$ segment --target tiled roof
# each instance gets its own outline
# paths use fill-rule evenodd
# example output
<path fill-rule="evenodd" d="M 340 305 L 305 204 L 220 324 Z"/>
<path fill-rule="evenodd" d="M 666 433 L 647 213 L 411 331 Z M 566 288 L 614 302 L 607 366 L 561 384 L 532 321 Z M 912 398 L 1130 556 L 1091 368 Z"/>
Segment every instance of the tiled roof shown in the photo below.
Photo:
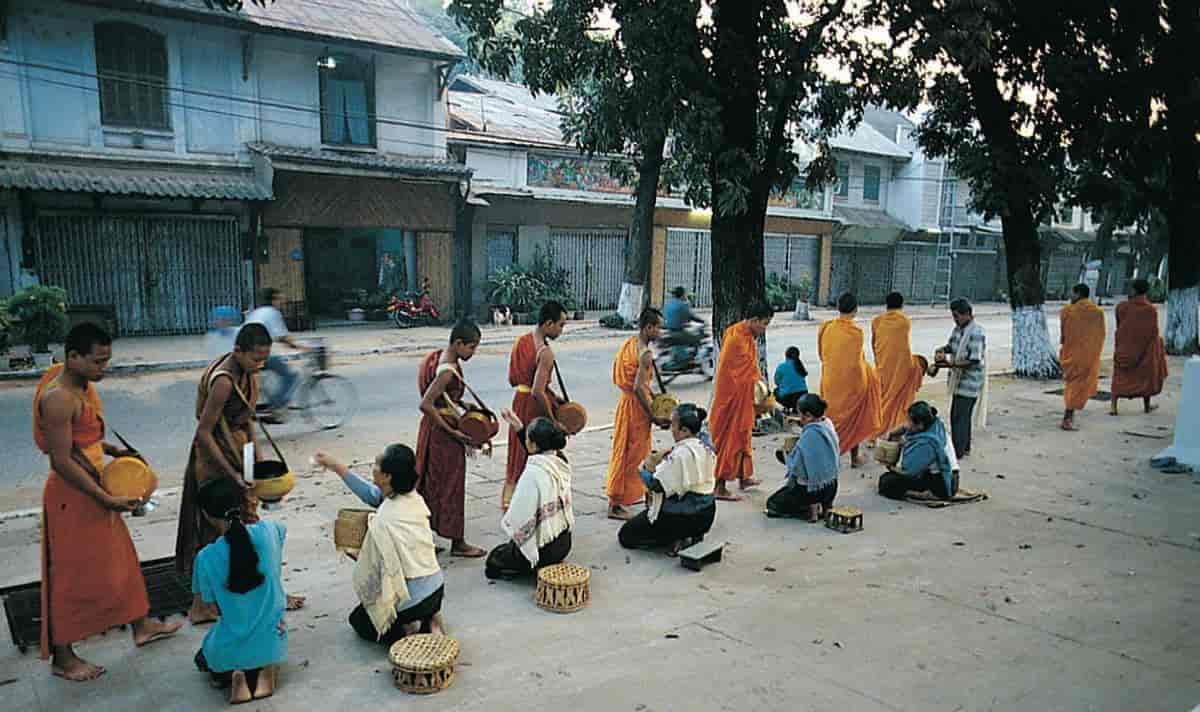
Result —
<path fill-rule="evenodd" d="M 213 22 L 255 27 L 260 29 L 314 37 L 354 41 L 391 49 L 403 50 L 445 59 L 459 59 L 465 55 L 458 47 L 426 24 L 408 5 L 407 0 L 278 0 L 263 7 L 246 0 L 241 11 L 226 12 L 216 7 L 210 9 L 203 0 L 90 0 L 87 4 L 108 4 L 125 8 L 130 7 L 148 12 L 161 12 Z"/>
<path fill-rule="evenodd" d="M 252 143 L 247 146 L 253 152 L 269 158 L 272 162 L 383 171 L 419 177 L 442 177 L 456 179 L 469 176 L 471 171 L 464 164 L 443 160 L 412 158 L 390 154 L 367 152 L 340 152 L 327 149 L 292 147 L 266 143 Z"/>
<path fill-rule="evenodd" d="M 79 165 L 5 161 L 0 164 L 0 188 L 153 196 L 153 197 L 245 200 L 269 200 L 273 198 L 271 190 L 258 184 L 249 170 L 198 170 L 181 167 L 177 170 L 157 166 L 152 169 L 106 166 L 93 164 Z"/>

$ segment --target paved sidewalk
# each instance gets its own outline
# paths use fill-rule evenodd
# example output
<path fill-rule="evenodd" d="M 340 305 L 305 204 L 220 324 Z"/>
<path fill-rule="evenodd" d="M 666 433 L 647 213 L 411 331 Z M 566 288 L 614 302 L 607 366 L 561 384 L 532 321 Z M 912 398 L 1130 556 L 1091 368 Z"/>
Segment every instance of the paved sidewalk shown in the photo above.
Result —
<path fill-rule="evenodd" d="M 711 537 L 728 542 L 723 562 L 696 574 L 657 553 L 621 551 L 615 540 L 618 524 L 605 518 L 603 487 L 612 432 L 594 431 L 572 440 L 577 528 L 570 560 L 590 567 L 592 604 L 581 612 L 560 617 L 535 608 L 532 584 L 487 583 L 480 562 L 443 558 L 447 577 L 445 615 L 462 651 L 453 688 L 428 698 L 404 695 L 393 687 L 384 650 L 359 641 L 344 620 L 355 602 L 349 561 L 336 555 L 330 537 L 336 510 L 356 503 L 334 475 L 303 472 L 295 493 L 271 514 L 289 524 L 285 574 L 289 591 L 309 596 L 308 609 L 289 615 L 290 652 L 276 697 L 246 710 L 413 708 L 433 710 L 555 709 L 654 712 L 673 710 L 1186 710 L 1200 700 L 1196 660 L 1200 598 L 1192 591 L 1200 554 L 1200 490 L 1191 477 L 1152 472 L 1147 459 L 1168 443 L 1178 402 L 1182 361 L 1173 358 L 1167 392 L 1157 413 L 1110 418 L 1096 401 L 1081 414 L 1081 433 L 1064 434 L 1056 428 L 1062 405 L 1051 384 L 998 378 L 993 383 L 991 421 L 964 467 L 963 485 L 990 491 L 988 502 L 937 510 L 881 499 L 873 490 L 878 467 L 841 473 L 839 502 L 863 509 L 866 531 L 847 536 L 798 521 L 766 520 L 760 510 L 783 473 L 770 454 L 780 438 L 755 438 L 756 464 L 767 483 L 743 503 L 722 503 Z M 81 652 L 110 670 L 99 682 L 79 686 L 52 677 L 33 652 L 19 655 L 0 626 L 0 691 L 9 710 L 225 709 L 225 704 L 191 665 L 204 631 L 187 627 L 179 637 L 137 651 L 120 631 L 83 643 Z M 467 489 L 467 537 L 483 547 L 499 544 L 498 511 L 504 451 L 493 460 L 471 460 Z M 0 522 L 0 586 L 38 578 L 37 520 Z M 130 520 L 143 559 L 171 554 L 178 500 L 170 497 L 148 518 Z M 936 382 L 923 395 L 944 406 L 944 384 Z M 352 453 L 364 463 L 373 453 Z"/>

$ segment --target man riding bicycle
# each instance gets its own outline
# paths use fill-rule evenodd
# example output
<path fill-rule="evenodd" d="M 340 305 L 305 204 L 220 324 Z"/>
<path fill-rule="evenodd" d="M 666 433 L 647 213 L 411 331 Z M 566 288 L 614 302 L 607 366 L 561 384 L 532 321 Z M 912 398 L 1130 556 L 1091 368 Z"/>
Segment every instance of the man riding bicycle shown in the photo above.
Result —
<path fill-rule="evenodd" d="M 700 335 L 686 330 L 691 323 L 705 324 L 706 322 L 694 313 L 686 297 L 686 291 L 684 287 L 678 286 L 672 290 L 672 295 L 666 302 L 663 309 L 664 321 L 664 326 L 668 333 L 667 341 L 672 344 L 672 361 L 678 363 L 687 359 L 689 346 L 699 343 Z"/>
<path fill-rule="evenodd" d="M 291 337 L 281 310 L 285 303 L 284 295 L 277 289 L 268 287 L 260 291 L 259 306 L 247 316 L 246 323 L 259 323 L 265 327 L 274 342 L 285 344 L 295 350 L 306 352 L 307 348 L 299 344 Z M 301 377 L 280 355 L 272 353 L 263 367 L 275 374 L 279 381 L 278 387 L 269 397 L 270 415 L 262 418 L 263 422 L 270 424 L 281 424 L 286 418 L 286 411 Z"/>

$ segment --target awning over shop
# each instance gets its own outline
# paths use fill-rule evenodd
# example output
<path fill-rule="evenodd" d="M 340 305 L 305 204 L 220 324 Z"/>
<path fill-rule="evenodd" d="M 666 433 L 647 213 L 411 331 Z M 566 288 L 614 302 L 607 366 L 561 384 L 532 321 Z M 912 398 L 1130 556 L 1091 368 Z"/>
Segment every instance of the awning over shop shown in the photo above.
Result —
<path fill-rule="evenodd" d="M 54 163 L 11 160 L 0 162 L 0 188 L 147 196 L 166 198 L 243 200 L 269 200 L 273 198 L 270 188 L 257 182 L 251 169 L 200 169 L 159 164 L 136 165 L 126 164 L 106 165 L 100 161 L 83 164 Z"/>
<path fill-rule="evenodd" d="M 369 174 L 387 177 L 430 179 L 452 182 L 468 179 L 472 173 L 471 169 L 460 163 L 443 160 L 415 158 L 382 153 L 366 152 L 342 152 L 326 149 L 295 147 L 264 143 L 252 143 L 247 146 L 253 153 L 267 160 L 272 170 L 287 170 L 301 172 L 322 172 L 355 175 Z"/>
<path fill-rule="evenodd" d="M 841 223 L 834 233 L 834 243 L 842 243 L 884 247 L 894 245 L 903 234 L 912 232 L 906 224 L 884 211 L 865 208 L 853 208 L 834 205 L 834 217 Z"/>

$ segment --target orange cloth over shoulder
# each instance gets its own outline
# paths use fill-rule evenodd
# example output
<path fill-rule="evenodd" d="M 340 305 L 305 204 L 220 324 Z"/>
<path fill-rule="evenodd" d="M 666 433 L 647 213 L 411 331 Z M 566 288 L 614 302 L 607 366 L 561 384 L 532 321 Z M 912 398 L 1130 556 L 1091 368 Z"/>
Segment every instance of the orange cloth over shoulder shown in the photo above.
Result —
<path fill-rule="evenodd" d="M 1159 333 L 1157 310 L 1145 295 L 1130 298 L 1117 306 L 1112 393 L 1118 397 L 1148 397 L 1160 394 L 1168 372 L 1165 345 Z"/>
<path fill-rule="evenodd" d="M 640 346 L 639 337 L 635 336 L 625 340 L 614 361 L 612 378 L 614 384 L 621 390 L 614 420 L 613 445 L 606 481 L 606 493 L 611 503 L 623 506 L 633 505 L 645 497 L 645 488 L 639 474 L 640 465 L 650 453 L 652 445 L 652 420 L 639 401 L 635 389 L 641 354 L 646 350 Z M 643 392 L 650 397 L 649 383 L 643 385 Z"/>
<path fill-rule="evenodd" d="M 92 497 L 51 470 L 44 489 L 43 498 L 41 658 L 50 657 L 51 645 L 66 645 L 142 618 L 149 610 L 147 593 L 137 554 L 126 526 L 119 513 L 106 509 Z M 78 456 L 90 464 L 94 478 L 104 466 L 102 405 L 94 386 L 89 386 L 81 398 L 80 413 L 72 424 L 72 442 Z M 63 367 L 60 363 L 48 370 L 38 384 L 33 401 L 33 436 L 38 449 L 48 453 L 49 442 L 41 423 L 40 402 L 44 393 L 58 387 Z"/>
<path fill-rule="evenodd" d="M 1061 337 L 1060 362 L 1063 370 L 1065 408 L 1069 410 L 1080 410 L 1084 408 L 1088 400 L 1097 393 L 1102 353 L 1106 336 L 1105 312 L 1091 300 L 1085 299 L 1064 307 L 1060 315 Z"/>
<path fill-rule="evenodd" d="M 911 353 L 911 320 L 899 310 L 889 310 L 872 320 L 872 343 L 875 361 L 875 371 L 881 388 L 880 434 L 889 432 L 907 421 L 907 412 L 922 385 L 925 372 L 925 367 L 920 357 Z"/>
<path fill-rule="evenodd" d="M 536 373 L 538 349 L 534 332 L 524 334 L 515 342 L 510 355 L 508 378 L 511 386 L 516 389 L 512 403 L 512 411 L 524 424 L 529 425 L 535 418 L 547 415 L 543 406 L 532 394 L 532 385 Z M 509 428 L 506 467 L 506 481 L 502 493 L 502 506 L 507 506 L 518 480 L 524 469 L 528 456 L 522 443 L 518 439 L 517 432 Z"/>
<path fill-rule="evenodd" d="M 725 481 L 748 478 L 753 475 L 752 434 L 755 419 L 754 408 L 754 384 L 763 378 L 759 370 L 756 338 L 743 320 L 725 329 L 718 360 L 710 420 L 710 431 L 717 454 L 716 478 Z"/>
<path fill-rule="evenodd" d="M 839 438 L 842 453 L 879 434 L 882 428 L 880 415 L 881 405 L 881 391 L 878 377 L 865 359 L 863 331 L 855 324 L 852 316 L 843 315 L 822 324 L 818 333 L 818 351 L 822 365 L 821 396 L 828 404 L 827 416 L 832 420 Z"/>

